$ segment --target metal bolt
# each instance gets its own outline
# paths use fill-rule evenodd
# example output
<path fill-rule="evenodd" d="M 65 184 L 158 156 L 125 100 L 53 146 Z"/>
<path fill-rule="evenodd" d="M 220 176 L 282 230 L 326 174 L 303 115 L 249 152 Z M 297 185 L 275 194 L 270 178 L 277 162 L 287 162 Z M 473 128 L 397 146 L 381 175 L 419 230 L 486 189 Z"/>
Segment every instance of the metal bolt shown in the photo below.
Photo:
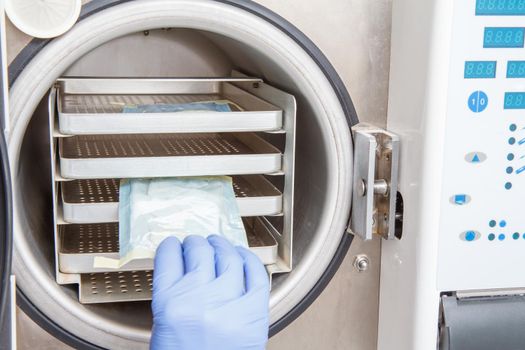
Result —
<path fill-rule="evenodd" d="M 389 186 L 387 182 L 383 179 L 378 179 L 380 180 L 375 180 L 374 185 L 374 194 L 382 195 L 384 196 L 388 195 L 389 190 Z"/>
<path fill-rule="evenodd" d="M 362 272 L 367 271 L 370 265 L 370 261 L 367 255 L 357 255 L 355 258 L 354 263 L 354 267 L 360 272 Z"/>
<path fill-rule="evenodd" d="M 361 197 L 365 196 L 366 192 L 366 185 L 365 180 L 361 179 L 361 180 L 357 182 L 357 186 L 356 191 L 357 191 L 357 195 Z"/>

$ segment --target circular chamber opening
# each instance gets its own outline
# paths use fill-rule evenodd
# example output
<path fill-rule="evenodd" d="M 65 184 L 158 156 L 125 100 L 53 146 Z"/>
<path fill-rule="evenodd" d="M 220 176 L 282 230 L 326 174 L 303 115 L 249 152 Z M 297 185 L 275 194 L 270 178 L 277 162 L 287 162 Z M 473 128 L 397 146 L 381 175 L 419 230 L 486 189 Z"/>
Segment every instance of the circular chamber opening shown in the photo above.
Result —
<path fill-rule="evenodd" d="M 334 257 L 343 237 L 349 214 L 351 193 L 352 149 L 349 127 L 344 110 L 353 107 L 344 105 L 325 73 L 304 45 L 295 41 L 274 23 L 235 6 L 213 1 L 176 1 L 168 5 L 161 1 L 133 1 L 104 10 L 81 21 L 68 34 L 47 44 L 25 67 L 11 89 L 11 132 L 8 140 L 13 177 L 14 205 L 15 253 L 13 266 L 19 288 L 35 307 L 64 330 L 87 342 L 104 347 L 117 348 L 147 346 L 151 324 L 149 302 L 139 302 L 83 305 L 78 302 L 78 284 L 58 285 L 55 279 L 55 252 L 53 216 L 49 119 L 47 94 L 56 79 L 62 76 L 107 77 L 228 77 L 233 69 L 262 80 L 295 96 L 297 103 L 293 260 L 293 272 L 274 276 L 271 297 L 271 322 L 276 323 L 300 305 L 323 276 Z"/>

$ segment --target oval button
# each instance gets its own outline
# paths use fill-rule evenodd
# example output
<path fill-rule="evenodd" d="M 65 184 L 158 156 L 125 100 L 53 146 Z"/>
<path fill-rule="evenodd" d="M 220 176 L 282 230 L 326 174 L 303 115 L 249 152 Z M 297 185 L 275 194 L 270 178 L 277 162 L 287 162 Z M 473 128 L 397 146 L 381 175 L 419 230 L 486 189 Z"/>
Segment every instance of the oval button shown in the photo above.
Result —
<path fill-rule="evenodd" d="M 486 154 L 485 154 L 481 152 L 470 152 L 465 156 L 465 160 L 470 163 L 474 163 L 473 164 L 484 162 L 487 158 Z"/>
<path fill-rule="evenodd" d="M 462 232 L 460 235 L 460 239 L 469 242 L 474 241 L 480 238 L 481 236 L 481 234 L 479 232 L 471 230 L 467 230 L 469 231 Z"/>

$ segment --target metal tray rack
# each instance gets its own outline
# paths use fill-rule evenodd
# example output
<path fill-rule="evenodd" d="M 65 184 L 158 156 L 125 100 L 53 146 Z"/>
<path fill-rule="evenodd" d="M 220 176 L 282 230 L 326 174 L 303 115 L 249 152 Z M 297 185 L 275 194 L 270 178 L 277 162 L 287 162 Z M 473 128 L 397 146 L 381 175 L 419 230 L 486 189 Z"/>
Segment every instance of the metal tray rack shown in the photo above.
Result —
<path fill-rule="evenodd" d="M 118 222 L 119 188 L 119 179 L 96 179 L 94 180 L 78 180 L 62 182 L 61 187 L 63 218 L 67 223 L 95 223 Z M 261 175 L 233 176 L 233 186 L 241 216 L 245 217 L 252 216 L 279 215 L 282 210 L 282 195 L 280 191 Z"/>
<path fill-rule="evenodd" d="M 84 304 L 102 303 L 151 300 L 152 292 L 153 275 L 151 269 L 153 265 L 151 261 L 139 261 L 137 265 L 137 270 L 132 269 L 131 263 L 125 266 L 131 270 L 122 270 L 114 272 L 94 272 L 82 273 L 80 276 L 79 301 Z M 262 235 L 256 230 L 261 230 L 266 233 L 269 228 L 259 219 L 249 221 L 245 219 L 245 224 L 250 233 L 256 233 L 248 235 L 249 241 L 250 249 L 262 259 L 268 261 L 277 259 L 277 249 L 275 239 L 268 233 Z M 91 248 L 87 245 L 89 251 L 82 254 L 86 257 L 79 257 L 80 254 L 73 255 L 65 252 L 60 254 L 61 264 L 78 263 L 77 267 L 88 266 L 92 266 L 93 258 L 89 250 L 94 251 L 104 250 L 97 246 Z M 271 255 L 262 255 L 260 249 L 265 249 L 266 245 L 274 247 Z M 78 245 L 73 244 L 65 249 L 79 250 Z M 110 248 L 114 251 L 119 250 L 114 243 Z M 150 269 L 140 270 L 139 268 L 149 266 Z M 86 244 L 84 243 L 83 251 L 86 251 Z M 80 258 L 75 262 L 76 256 Z M 108 257 L 112 254 L 105 253 Z M 118 244 L 118 237 L 115 242 Z"/>
<path fill-rule="evenodd" d="M 50 133 L 52 162 L 55 259 L 57 284 L 79 284 L 79 300 L 83 303 L 97 303 L 147 300 L 151 299 L 152 259 L 135 260 L 118 269 L 100 269 L 93 266 L 95 256 L 118 258 L 118 191 L 120 178 L 222 175 L 232 176 L 238 204 L 248 235 L 250 248 L 265 263 L 269 274 L 288 272 L 292 269 L 293 193 L 296 104 L 294 97 L 270 86 L 259 79 L 249 78 L 233 72 L 233 78 L 181 79 L 64 78 L 58 80 L 49 95 Z M 137 104 L 169 104 L 227 100 L 231 112 L 193 111 L 170 113 L 123 113 L 123 106 Z M 282 224 L 276 231 L 269 216 L 282 216 Z"/>
<path fill-rule="evenodd" d="M 61 176 L 71 179 L 129 178 L 216 175 L 261 174 L 275 173 L 281 171 L 281 152 L 276 148 L 253 133 L 227 134 L 155 134 L 111 135 L 90 135 L 61 138 L 59 142 Z"/>
<path fill-rule="evenodd" d="M 59 226 L 59 237 L 60 243 L 58 256 L 60 271 L 64 273 L 76 273 L 115 272 L 115 269 L 108 269 L 94 268 L 94 258 L 98 256 L 115 259 L 119 259 L 119 244 L 118 223 L 102 223 L 100 224 L 76 224 Z M 245 228 L 247 233 L 250 249 L 267 265 L 275 263 L 277 258 L 277 243 L 270 232 L 272 228 L 260 218 L 244 219 Z M 118 269 L 122 271 L 136 271 L 149 270 L 153 268 L 153 263 L 151 259 L 136 259 Z"/>
<path fill-rule="evenodd" d="M 275 106 L 231 84 L 242 81 L 256 84 L 260 83 L 259 79 L 240 78 L 220 79 L 64 79 L 59 80 L 58 107 L 59 129 L 61 133 L 70 135 L 113 134 L 212 132 L 274 131 L 282 129 L 282 110 Z M 197 111 L 154 113 L 123 113 L 124 107 L 128 105 L 172 104 L 217 101 L 229 101 L 231 112 Z"/>

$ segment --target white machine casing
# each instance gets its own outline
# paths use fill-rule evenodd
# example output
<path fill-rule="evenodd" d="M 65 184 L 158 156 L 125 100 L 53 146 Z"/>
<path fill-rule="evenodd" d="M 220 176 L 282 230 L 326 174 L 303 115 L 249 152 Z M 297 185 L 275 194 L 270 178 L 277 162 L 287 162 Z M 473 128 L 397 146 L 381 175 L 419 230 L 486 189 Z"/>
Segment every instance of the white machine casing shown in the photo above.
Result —
<path fill-rule="evenodd" d="M 506 79 L 506 61 L 523 58 L 523 48 L 484 48 L 484 27 L 523 27 L 523 16 L 476 16 L 476 1 L 426 1 L 402 0 L 393 3 L 392 42 L 389 95 L 388 130 L 398 134 L 402 140 L 399 189 L 405 198 L 403 236 L 401 240 L 382 242 L 378 349 L 436 349 L 441 292 L 450 292 L 481 296 L 507 294 L 525 286 L 525 278 L 520 268 L 525 262 L 523 229 L 525 220 L 520 203 L 525 183 L 515 169 L 519 168 L 520 147 L 517 142 L 524 136 L 519 110 L 504 110 L 504 92 L 523 91 L 523 79 Z M 481 79 L 467 79 L 464 74 L 466 61 L 497 61 L 495 78 Z M 515 154 L 515 159 L 508 160 L 508 154 Z M 474 101 L 478 107 L 471 108 Z"/>

